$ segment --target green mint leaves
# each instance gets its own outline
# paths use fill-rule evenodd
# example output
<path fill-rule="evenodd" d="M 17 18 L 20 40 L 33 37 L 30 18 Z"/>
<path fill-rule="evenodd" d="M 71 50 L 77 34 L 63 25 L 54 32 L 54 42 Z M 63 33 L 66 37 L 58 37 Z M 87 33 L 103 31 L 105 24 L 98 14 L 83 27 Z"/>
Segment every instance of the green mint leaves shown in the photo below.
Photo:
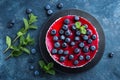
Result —
<path fill-rule="evenodd" d="M 79 29 L 82 34 L 86 34 L 87 30 L 86 32 L 85 26 L 81 26 L 81 23 L 79 22 L 75 22 L 75 25 L 77 29 Z"/>
<path fill-rule="evenodd" d="M 44 61 L 42 60 L 39 61 L 39 66 L 47 73 L 53 75 L 55 75 L 55 70 L 53 70 L 54 64 L 51 62 L 46 65 Z"/>
<path fill-rule="evenodd" d="M 6 43 L 8 46 L 9 48 L 11 45 L 11 38 L 8 36 L 6 36 Z"/>

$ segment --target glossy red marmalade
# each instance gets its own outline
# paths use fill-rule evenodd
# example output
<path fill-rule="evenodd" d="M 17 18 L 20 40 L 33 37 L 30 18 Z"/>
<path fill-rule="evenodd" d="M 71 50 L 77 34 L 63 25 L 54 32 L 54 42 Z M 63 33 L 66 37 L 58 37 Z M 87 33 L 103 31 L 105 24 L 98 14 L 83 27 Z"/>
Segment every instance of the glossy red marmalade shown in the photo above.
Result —
<path fill-rule="evenodd" d="M 58 50 L 60 49 L 67 50 L 69 51 L 69 55 L 66 55 L 66 56 L 62 54 L 61 55 L 59 54 L 54 54 L 54 56 L 51 52 L 51 51 L 54 47 L 54 45 L 53 36 L 50 34 L 51 30 L 55 29 L 57 31 L 56 36 L 60 37 L 58 36 L 60 36 L 59 31 L 62 27 L 64 25 L 64 21 L 65 19 L 69 19 L 70 21 L 69 28 L 71 31 L 71 25 L 73 25 L 75 23 L 74 18 L 75 15 L 67 15 L 69 16 L 65 16 L 61 17 L 54 22 L 50 27 L 47 32 L 46 36 L 46 40 L 45 43 L 48 51 L 50 55 L 53 59 L 55 61 L 61 65 L 65 67 L 75 68 L 78 67 L 82 67 L 91 61 L 95 56 L 98 50 L 98 46 L 99 40 L 98 34 L 95 27 L 86 19 L 82 17 L 81 16 L 79 21 L 83 24 L 81 25 L 83 25 L 87 24 L 88 26 L 88 30 L 89 28 L 92 32 L 92 34 L 94 34 L 98 37 L 90 44 L 89 44 L 85 41 L 83 41 L 82 36 L 81 34 L 80 37 L 81 38 L 80 41 L 76 42 L 76 45 L 72 47 L 70 46 L 69 46 L 66 48 L 61 48 L 63 47 L 58 48 Z M 75 54 L 74 51 L 74 49 L 78 47 L 78 45 L 80 42 L 84 42 L 85 46 L 95 45 L 96 46 L 96 50 L 94 51 L 90 51 L 90 49 L 88 53 L 84 53 L 82 49 L 79 54 Z M 87 55 L 91 56 L 90 57 L 90 60 L 87 60 L 85 59 L 81 61 L 78 59 L 79 55 L 83 55 L 85 57 Z M 66 60 L 64 62 L 60 62 L 59 60 L 60 56 L 65 56 Z M 74 55 L 74 59 L 73 60 L 69 60 L 68 57 L 71 53 L 72 54 Z M 75 33 L 74 31 L 70 37 L 72 40 L 73 42 L 74 40 Z M 72 63 L 76 60 L 77 60 L 80 62 L 76 65 L 75 65 Z M 60 39 L 58 42 L 62 43 L 62 42 Z M 89 38 L 91 37 L 90 35 Z"/>

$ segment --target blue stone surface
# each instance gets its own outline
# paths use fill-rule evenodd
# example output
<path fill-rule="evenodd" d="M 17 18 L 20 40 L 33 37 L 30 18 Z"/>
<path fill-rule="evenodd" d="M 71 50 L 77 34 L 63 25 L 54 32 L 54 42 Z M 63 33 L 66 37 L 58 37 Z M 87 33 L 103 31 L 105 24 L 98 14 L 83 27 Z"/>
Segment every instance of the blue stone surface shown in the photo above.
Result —
<path fill-rule="evenodd" d="M 0 80 L 120 80 L 120 0 L 0 0 Z M 46 14 L 46 11 L 44 10 L 44 6 L 48 4 L 50 5 L 53 12 L 56 12 L 60 10 L 56 8 L 56 6 L 59 2 L 63 2 L 64 6 L 62 9 L 62 10 L 71 8 L 75 8 L 83 10 L 89 13 L 95 17 L 100 23 L 101 24 L 105 34 L 106 42 L 106 46 L 104 54 L 100 62 L 93 68 L 87 71 L 82 73 L 72 74 L 66 74 L 58 73 L 54 76 L 42 73 L 42 71 L 39 67 L 38 65 L 38 61 L 41 59 L 38 46 L 38 39 L 40 27 L 42 27 L 42 24 L 49 18 Z M 22 27 L 23 23 L 22 21 L 23 17 L 26 17 L 25 10 L 26 12 L 26 8 L 31 8 L 33 11 L 38 17 L 38 21 L 37 25 L 39 26 L 38 30 L 32 31 L 30 31 L 32 36 L 34 37 L 36 42 L 35 45 L 30 47 L 31 48 L 36 48 L 38 52 L 34 55 L 29 55 L 25 54 L 17 58 L 12 58 L 6 61 L 4 60 L 6 56 L 11 52 L 9 51 L 8 50 L 7 54 L 2 54 L 3 50 L 7 47 L 5 43 L 5 36 L 9 35 L 12 39 L 16 36 L 16 32 Z M 41 74 L 39 75 L 41 76 L 34 76 L 34 71 L 29 70 L 29 66 L 31 65 L 35 65 L 35 69 L 39 70 Z M 9 29 L 7 27 L 7 22 L 11 20 L 11 19 L 15 19 L 17 21 L 16 22 L 13 28 Z M 113 58 L 108 58 L 108 53 L 113 51 L 115 53 Z M 33 63 L 28 63 L 28 61 L 31 57 L 32 58 L 36 61 Z"/>

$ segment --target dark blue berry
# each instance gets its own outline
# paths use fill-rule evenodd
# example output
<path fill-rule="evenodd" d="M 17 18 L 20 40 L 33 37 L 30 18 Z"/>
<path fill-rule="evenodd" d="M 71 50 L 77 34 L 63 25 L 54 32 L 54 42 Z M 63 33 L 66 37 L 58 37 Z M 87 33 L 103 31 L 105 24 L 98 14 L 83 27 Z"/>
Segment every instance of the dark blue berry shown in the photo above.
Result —
<path fill-rule="evenodd" d="M 76 16 L 74 17 L 75 21 L 79 21 L 80 17 L 79 19 L 79 16 Z"/>
<path fill-rule="evenodd" d="M 49 9 L 47 12 L 48 15 L 52 15 L 53 13 L 53 11 Z"/>
<path fill-rule="evenodd" d="M 88 55 L 84 58 L 86 58 L 86 60 L 90 60 L 90 56 Z"/>
<path fill-rule="evenodd" d="M 68 55 L 69 53 L 70 52 L 66 50 L 62 53 L 65 55 Z"/>
<path fill-rule="evenodd" d="M 64 51 L 61 49 L 59 51 L 58 49 L 58 54 L 63 54 Z"/>
<path fill-rule="evenodd" d="M 82 42 L 80 42 L 79 45 L 80 48 L 83 48 L 85 44 Z"/>
<path fill-rule="evenodd" d="M 38 70 L 35 70 L 34 73 L 35 76 L 39 76 L 40 74 Z"/>
<path fill-rule="evenodd" d="M 10 22 L 9 20 L 8 27 L 8 28 L 12 28 L 14 26 L 15 22 L 15 20 L 11 20 Z"/>
<path fill-rule="evenodd" d="M 76 30 L 76 26 L 74 25 L 72 25 L 72 30 Z"/>
<path fill-rule="evenodd" d="M 86 35 L 84 35 L 83 38 L 83 40 L 88 40 L 88 36 Z"/>
<path fill-rule="evenodd" d="M 26 13 L 28 14 L 32 13 L 32 9 L 28 8 L 27 10 L 26 8 Z"/>
<path fill-rule="evenodd" d="M 61 62 L 65 61 L 65 57 L 63 56 L 60 57 L 60 62 Z"/>
<path fill-rule="evenodd" d="M 114 55 L 114 54 L 113 52 L 109 53 L 108 57 L 109 56 L 111 59 Z"/>
<path fill-rule="evenodd" d="M 68 25 L 63 25 L 62 28 L 64 30 L 68 30 Z"/>
<path fill-rule="evenodd" d="M 58 3 L 57 6 L 57 8 L 61 9 L 62 7 L 63 9 L 63 3 Z"/>
<path fill-rule="evenodd" d="M 94 46 L 90 46 L 90 50 L 92 51 L 96 50 L 96 47 Z"/>
<path fill-rule="evenodd" d="M 54 45 L 55 48 L 59 48 L 60 47 L 60 43 L 59 42 L 55 42 Z"/>
<path fill-rule="evenodd" d="M 65 40 L 65 36 L 63 35 L 61 35 L 60 38 L 61 40 Z"/>
<path fill-rule="evenodd" d="M 77 61 L 76 59 L 73 64 L 76 65 L 79 63 L 78 59 Z"/>
<path fill-rule="evenodd" d="M 92 43 L 92 39 L 88 39 L 87 43 L 91 44 Z"/>
<path fill-rule="evenodd" d="M 52 30 L 51 31 L 51 35 L 55 35 L 56 34 L 56 30 L 54 29 Z"/>
<path fill-rule="evenodd" d="M 52 54 L 56 54 L 57 53 L 57 49 L 52 49 L 51 53 L 52 51 Z"/>
<path fill-rule="evenodd" d="M 70 20 L 69 19 L 65 19 L 64 22 L 64 24 L 68 25 L 70 22 Z"/>
<path fill-rule="evenodd" d="M 36 53 L 36 49 L 34 47 L 32 50 L 31 48 L 31 53 L 34 54 Z"/>
<path fill-rule="evenodd" d="M 64 42 L 62 45 L 63 48 L 66 48 L 67 47 L 67 43 Z"/>
<path fill-rule="evenodd" d="M 80 51 L 80 49 L 79 48 L 75 48 L 74 51 L 74 53 L 78 54 Z"/>
<path fill-rule="evenodd" d="M 72 46 L 76 45 L 74 44 L 76 43 L 72 41 L 70 44 Z"/>
<path fill-rule="evenodd" d="M 59 32 L 60 35 L 63 35 L 64 34 L 64 30 L 61 29 Z"/>
<path fill-rule="evenodd" d="M 71 34 L 70 30 L 66 30 L 68 31 L 65 31 L 65 36 L 70 36 Z"/>
<path fill-rule="evenodd" d="M 92 39 L 95 40 L 96 39 L 96 35 L 94 35 L 96 34 L 92 35 Z"/>
<path fill-rule="evenodd" d="M 34 69 L 34 66 L 32 64 L 29 69 L 32 70 Z"/>
<path fill-rule="evenodd" d="M 84 58 L 84 56 L 80 55 L 79 58 L 79 60 L 83 60 Z"/>
<path fill-rule="evenodd" d="M 83 49 L 83 52 L 87 53 L 88 51 L 89 53 L 89 49 L 86 45 Z"/>
<path fill-rule="evenodd" d="M 56 36 L 54 36 L 53 39 L 54 41 L 58 41 L 58 37 Z"/>
<path fill-rule="evenodd" d="M 74 59 L 74 55 L 70 54 L 72 55 L 69 55 L 69 59 L 71 60 Z"/>
<path fill-rule="evenodd" d="M 79 41 L 80 39 L 80 37 L 76 36 L 75 39 L 75 41 Z"/>
<path fill-rule="evenodd" d="M 70 38 L 66 38 L 65 41 L 67 43 L 68 43 L 72 40 Z"/>
<path fill-rule="evenodd" d="M 91 30 L 88 29 L 86 34 L 89 35 L 93 34 L 92 33 Z"/>
<path fill-rule="evenodd" d="M 76 31 L 76 35 L 79 36 L 80 36 L 81 32 L 80 34 L 80 31 Z"/>
<path fill-rule="evenodd" d="M 49 10 L 51 8 L 50 5 L 46 5 L 45 8 L 47 10 Z"/>

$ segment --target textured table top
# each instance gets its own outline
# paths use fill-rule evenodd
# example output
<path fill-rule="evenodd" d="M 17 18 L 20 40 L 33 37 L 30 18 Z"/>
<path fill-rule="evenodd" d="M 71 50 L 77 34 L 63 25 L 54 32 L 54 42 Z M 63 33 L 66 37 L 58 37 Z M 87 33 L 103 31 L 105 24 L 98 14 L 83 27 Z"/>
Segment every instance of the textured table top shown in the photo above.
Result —
<path fill-rule="evenodd" d="M 0 0 L 0 80 L 99 80 L 120 80 L 120 62 L 119 57 L 120 59 L 120 35 L 120 25 L 120 2 L 119 0 L 113 1 L 115 0 L 99 0 L 101 1 L 95 0 L 48 0 L 8 0 Z M 56 4 L 59 2 L 63 2 L 64 4 L 63 10 L 65 9 L 74 8 L 83 10 L 89 13 L 95 17 L 100 23 L 101 24 L 105 34 L 106 42 L 106 46 L 104 54 L 102 58 L 98 64 L 93 68 L 87 71 L 82 73 L 72 74 L 68 74 L 58 73 L 54 76 L 49 75 L 42 72 L 38 65 L 38 61 L 41 59 L 39 51 L 38 43 L 39 31 L 41 26 L 42 28 L 42 24 L 49 18 L 46 14 L 46 10 L 45 12 L 44 7 L 46 4 L 50 4 L 51 5 L 51 9 L 55 12 L 59 11 L 60 10 L 56 8 Z M 39 26 L 38 30 L 32 31 L 35 33 L 31 35 L 35 38 L 36 44 L 33 46 L 29 48 L 35 48 L 37 49 L 37 53 L 35 55 L 29 54 L 31 55 L 23 55 L 17 58 L 12 58 L 6 61 L 4 60 L 5 58 L 9 53 L 9 50 L 6 55 L 2 54 L 3 50 L 7 47 L 5 43 L 5 36 L 8 35 L 12 37 L 13 39 L 16 35 L 16 33 L 20 28 L 23 25 L 22 20 L 26 15 L 25 12 L 26 8 L 30 8 L 33 9 L 33 13 L 34 13 L 39 17 L 37 25 Z M 16 23 L 14 27 L 10 29 L 7 28 L 7 22 L 12 19 L 16 19 Z M 40 76 L 35 76 L 33 75 L 34 70 L 38 70 L 40 71 Z M 114 52 L 115 54 L 113 58 L 108 58 L 109 51 L 110 52 Z M 29 70 L 29 66 L 34 64 L 35 68 L 33 71 Z M 28 63 L 29 60 L 33 58 L 34 59 L 34 63 Z"/>

